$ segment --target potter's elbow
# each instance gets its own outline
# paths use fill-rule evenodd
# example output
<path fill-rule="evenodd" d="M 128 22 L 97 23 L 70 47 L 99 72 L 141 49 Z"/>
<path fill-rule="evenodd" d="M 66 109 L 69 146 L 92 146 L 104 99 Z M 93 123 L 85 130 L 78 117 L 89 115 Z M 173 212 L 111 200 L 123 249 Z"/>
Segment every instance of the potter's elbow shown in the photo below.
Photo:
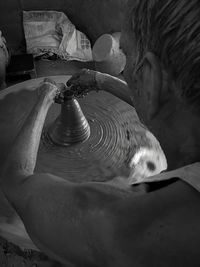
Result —
<path fill-rule="evenodd" d="M 28 177 L 33 174 L 33 173 L 32 169 L 28 168 L 29 167 L 26 168 L 17 162 L 11 160 L 7 160 L 6 164 L 1 176 L 0 183 L 2 188 L 10 188 L 14 186 L 19 185 Z"/>

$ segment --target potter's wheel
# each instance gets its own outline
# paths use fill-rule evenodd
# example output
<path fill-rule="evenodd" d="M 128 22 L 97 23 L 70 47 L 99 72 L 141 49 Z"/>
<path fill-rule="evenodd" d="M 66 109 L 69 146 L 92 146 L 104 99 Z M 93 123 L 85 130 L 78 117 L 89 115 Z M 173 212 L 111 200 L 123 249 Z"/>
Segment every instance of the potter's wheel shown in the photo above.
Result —
<path fill-rule="evenodd" d="M 48 112 L 40 145 L 36 167 L 36 172 L 47 172 L 57 175 L 75 182 L 92 181 L 104 181 L 110 179 L 122 168 L 127 165 L 137 148 L 141 146 L 153 146 L 151 142 L 145 135 L 145 129 L 139 121 L 134 109 L 129 105 L 115 97 L 105 92 L 91 92 L 87 97 L 78 100 L 82 110 L 90 126 L 90 135 L 88 139 L 81 143 L 77 143 L 66 147 L 56 146 L 46 137 L 46 132 L 49 126 L 60 113 L 61 106 L 54 103 Z M 31 109 L 36 102 L 38 97 L 38 93 L 35 89 L 44 78 L 40 78 L 27 81 L 8 88 L 0 93 L 0 167 L 2 170 L 6 156 L 12 145 L 13 140 L 19 131 Z M 0 234 L 23 247 L 33 248 L 32 244 L 26 236 L 20 220 L 16 216 L 14 212 L 3 196 L 3 194 L 0 194 Z M 66 82 L 70 76 L 56 76 L 51 78 L 57 82 Z M 9 231 L 9 225 L 15 228 Z"/>
<path fill-rule="evenodd" d="M 82 110 L 90 126 L 90 137 L 84 142 L 71 145 L 67 147 L 56 146 L 45 138 L 45 133 L 48 127 L 60 113 L 61 106 L 57 104 L 53 104 L 49 111 L 45 122 L 44 131 L 40 145 L 36 167 L 36 172 L 48 172 L 70 180 L 79 182 L 91 180 L 100 181 L 111 178 L 118 169 L 125 166 L 134 154 L 136 147 L 148 145 L 149 141 L 145 139 L 144 130 L 139 122 L 136 114 L 133 108 L 129 105 L 115 97 L 105 92 L 92 92 L 87 96 L 78 100 Z M 21 90 L 17 92 L 11 92 L 0 99 L 0 131 L 1 165 L 13 140 L 26 118 L 37 99 L 37 90 L 27 90 L 27 88 L 36 87 L 41 79 L 34 79 L 8 89 L 11 91 L 21 87 Z M 63 77 L 66 80 L 70 77 Z M 56 80 L 60 80 L 57 75 Z"/>

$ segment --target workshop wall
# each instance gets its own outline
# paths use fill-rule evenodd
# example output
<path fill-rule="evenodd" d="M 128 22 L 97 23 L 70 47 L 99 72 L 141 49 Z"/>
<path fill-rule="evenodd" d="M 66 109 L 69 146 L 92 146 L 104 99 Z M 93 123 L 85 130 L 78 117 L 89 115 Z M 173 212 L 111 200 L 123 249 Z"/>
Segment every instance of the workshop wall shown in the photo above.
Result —
<path fill-rule="evenodd" d="M 41 0 L 4 0 L 0 2 L 0 28 L 7 40 L 8 44 L 12 51 L 17 52 L 17 53 L 25 50 L 25 42 L 22 23 L 22 10 L 55 10 L 64 12 L 78 29 L 83 32 L 88 36 L 92 43 L 101 35 L 105 33 L 109 33 L 113 32 L 120 31 L 123 15 L 124 5 L 127 0 Z"/>

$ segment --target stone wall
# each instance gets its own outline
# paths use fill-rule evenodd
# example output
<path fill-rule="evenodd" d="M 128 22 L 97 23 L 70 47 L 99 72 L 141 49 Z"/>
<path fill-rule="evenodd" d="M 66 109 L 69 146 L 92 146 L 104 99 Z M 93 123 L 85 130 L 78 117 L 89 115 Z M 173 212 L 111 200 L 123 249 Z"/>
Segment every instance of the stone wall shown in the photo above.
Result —
<path fill-rule="evenodd" d="M 12 51 L 17 52 L 25 50 L 25 42 L 22 24 L 22 10 L 55 10 L 64 12 L 80 31 L 82 31 L 88 36 L 92 43 L 103 33 L 109 33 L 117 31 L 120 31 L 123 14 L 124 5 L 127 0 L 41 0 L 8 0 L 4 1 L 0 1 L 0 28 L 7 40 L 8 44 Z"/>

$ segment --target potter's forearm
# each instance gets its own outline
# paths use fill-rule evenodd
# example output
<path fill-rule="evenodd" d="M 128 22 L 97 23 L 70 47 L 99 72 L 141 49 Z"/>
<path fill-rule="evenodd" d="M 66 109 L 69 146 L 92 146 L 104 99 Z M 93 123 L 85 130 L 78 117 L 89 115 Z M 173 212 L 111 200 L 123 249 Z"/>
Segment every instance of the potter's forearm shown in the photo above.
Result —
<path fill-rule="evenodd" d="M 51 104 L 45 96 L 41 96 L 39 100 L 32 110 L 15 140 L 11 151 L 8 158 L 5 171 L 14 173 L 18 173 L 22 175 L 29 175 L 33 174 L 36 162 L 36 159 L 42 130 L 46 116 L 46 115 Z"/>
<path fill-rule="evenodd" d="M 133 106 L 133 100 L 131 94 L 131 93 L 126 82 L 121 80 L 121 79 L 111 76 L 111 75 L 98 72 L 96 74 L 96 81 L 100 90 L 103 90 L 108 92 L 123 100 L 124 101 Z"/>

